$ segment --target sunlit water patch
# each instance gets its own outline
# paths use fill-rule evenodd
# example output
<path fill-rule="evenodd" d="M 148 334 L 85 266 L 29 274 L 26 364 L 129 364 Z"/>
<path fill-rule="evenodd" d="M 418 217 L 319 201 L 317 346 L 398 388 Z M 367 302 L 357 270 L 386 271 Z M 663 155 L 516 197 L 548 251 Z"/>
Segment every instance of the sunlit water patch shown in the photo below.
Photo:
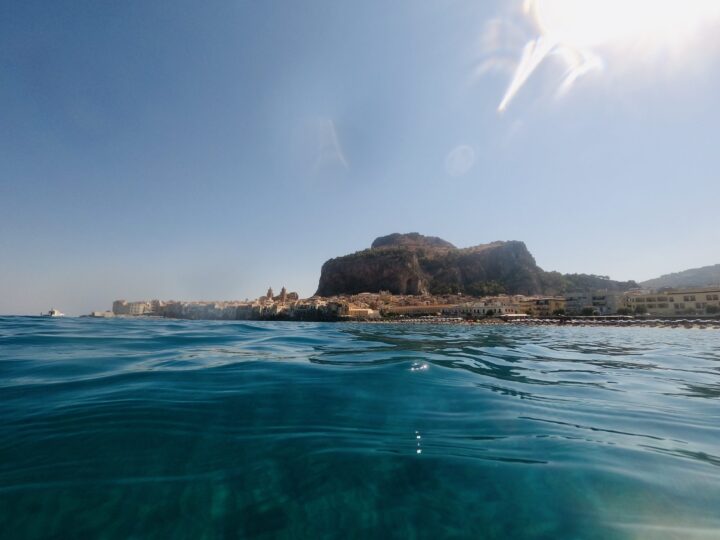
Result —
<path fill-rule="evenodd" d="M 714 330 L 638 328 L 573 328 L 430 326 L 13 318 L 0 318 L 0 536 L 6 538 L 562 538 L 591 539 L 720 538 L 720 332 Z"/>

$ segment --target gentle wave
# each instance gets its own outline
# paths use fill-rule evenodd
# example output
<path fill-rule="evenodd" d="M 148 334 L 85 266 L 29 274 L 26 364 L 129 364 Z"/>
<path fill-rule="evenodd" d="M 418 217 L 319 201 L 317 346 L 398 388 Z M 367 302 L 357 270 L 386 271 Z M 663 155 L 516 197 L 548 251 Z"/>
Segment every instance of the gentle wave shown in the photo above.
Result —
<path fill-rule="evenodd" d="M 720 537 L 716 513 L 720 503 L 720 331 L 695 329 L 518 327 L 178 321 L 127 319 L 107 320 L 0 317 L 0 529 L 13 538 L 80 537 L 127 538 L 325 537 L 330 536 L 420 538 L 695 538 Z"/>

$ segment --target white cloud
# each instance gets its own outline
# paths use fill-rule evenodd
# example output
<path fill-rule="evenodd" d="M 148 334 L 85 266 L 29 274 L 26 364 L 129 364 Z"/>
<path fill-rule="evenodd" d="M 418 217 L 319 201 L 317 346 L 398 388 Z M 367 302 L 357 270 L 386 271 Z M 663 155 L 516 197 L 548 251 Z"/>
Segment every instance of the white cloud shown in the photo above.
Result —
<path fill-rule="evenodd" d="M 445 160 L 445 165 L 446 171 L 450 176 L 457 177 L 464 175 L 472 168 L 475 162 L 475 152 L 472 147 L 465 145 L 459 145 L 448 153 Z"/>

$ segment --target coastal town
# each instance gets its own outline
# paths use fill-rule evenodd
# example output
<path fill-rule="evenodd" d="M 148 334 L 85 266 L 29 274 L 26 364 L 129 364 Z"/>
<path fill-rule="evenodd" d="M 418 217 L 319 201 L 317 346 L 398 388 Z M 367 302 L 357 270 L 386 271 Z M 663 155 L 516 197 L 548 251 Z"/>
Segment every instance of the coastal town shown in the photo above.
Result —
<path fill-rule="evenodd" d="M 255 299 L 211 301 L 147 300 L 115 300 L 111 311 L 93 312 L 91 317 L 154 317 L 193 320 L 248 320 L 408 322 L 415 321 L 442 322 L 524 322 L 557 320 L 564 324 L 570 319 L 631 318 L 640 321 L 650 318 L 675 319 L 693 319 L 706 318 L 720 321 L 720 268 L 707 267 L 658 278 L 654 284 L 612 280 L 609 276 L 592 274 L 564 274 L 546 271 L 539 267 L 522 241 L 497 241 L 459 249 L 441 238 L 413 232 L 391 234 L 376 238 L 367 249 L 327 260 L 321 267 L 319 283 L 314 295 L 306 299 L 283 286 L 277 294 L 272 287 Z M 683 286 L 667 286 L 663 280 L 688 278 L 694 282 Z"/>
<path fill-rule="evenodd" d="M 115 300 L 110 311 L 91 313 L 92 317 L 158 317 L 195 320 L 285 320 L 308 321 L 370 321 L 411 319 L 421 317 L 449 318 L 461 320 L 479 320 L 484 319 L 515 320 L 566 317 L 608 317 L 612 316 L 673 318 L 686 317 L 717 317 L 720 313 L 720 286 L 698 288 L 651 290 L 638 289 L 625 292 L 598 291 L 570 293 L 562 296 L 522 295 L 502 295 L 475 297 L 459 294 L 437 295 L 396 295 L 386 291 L 325 297 L 317 296 L 301 299 L 297 293 L 287 291 L 284 286 L 276 296 L 272 288 L 255 300 L 230 301 L 181 301 L 145 300 L 137 301 Z"/>

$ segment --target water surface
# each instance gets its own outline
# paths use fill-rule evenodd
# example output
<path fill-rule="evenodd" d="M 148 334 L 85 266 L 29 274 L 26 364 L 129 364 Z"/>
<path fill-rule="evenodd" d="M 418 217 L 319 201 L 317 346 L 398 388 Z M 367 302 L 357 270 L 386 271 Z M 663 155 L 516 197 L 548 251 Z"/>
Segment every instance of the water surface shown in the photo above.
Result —
<path fill-rule="evenodd" d="M 720 538 L 720 331 L 695 329 L 396 325 L 13 318 L 0 318 L 0 536 L 4 538 L 524 538 L 625 539 Z"/>

